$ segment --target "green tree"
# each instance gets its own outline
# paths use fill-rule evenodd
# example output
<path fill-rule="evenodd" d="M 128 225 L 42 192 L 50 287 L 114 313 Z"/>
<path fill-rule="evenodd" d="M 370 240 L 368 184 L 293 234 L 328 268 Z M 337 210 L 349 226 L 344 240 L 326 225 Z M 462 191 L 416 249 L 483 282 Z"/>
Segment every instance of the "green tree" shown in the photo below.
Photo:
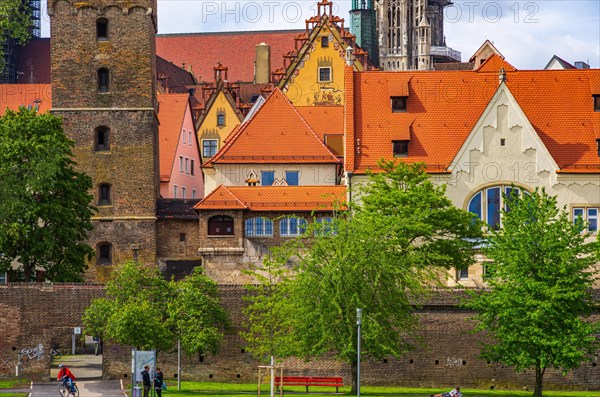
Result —
<path fill-rule="evenodd" d="M 50 114 L 38 115 L 35 111 L 22 108 L 17 112 L 8 110 L 0 121 L 0 272 L 9 270 L 13 261 L 23 274 L 25 282 L 35 278 L 35 270 L 44 270 L 46 279 L 57 281 L 80 281 L 87 266 L 87 259 L 92 256 L 93 250 L 84 242 L 92 225 L 90 219 L 94 212 L 89 192 L 92 186 L 91 178 L 75 170 L 72 151 L 73 143 L 64 134 L 61 120 Z"/>
<path fill-rule="evenodd" d="M 566 211 L 558 209 L 556 198 L 547 194 L 544 190 L 537 190 L 531 194 L 519 197 L 515 194 L 507 198 L 509 204 L 508 209 L 502 211 L 502 229 L 490 231 L 485 254 L 492 260 L 490 264 L 489 291 L 472 295 L 467 307 L 476 310 L 477 329 L 492 337 L 492 342 L 485 344 L 482 350 L 482 356 L 490 360 L 514 367 L 517 371 L 534 368 L 536 374 L 534 396 L 542 397 L 543 377 L 548 368 L 555 368 L 566 372 L 579 366 L 588 354 L 592 354 L 598 345 L 594 333 L 598 331 L 598 324 L 590 323 L 587 318 L 593 307 L 591 292 L 593 281 L 593 265 L 599 261 L 598 242 L 584 242 L 588 236 L 584 222 L 571 222 Z"/>
<path fill-rule="evenodd" d="M 264 343 L 270 343 L 277 356 L 292 356 L 311 358 L 322 356 L 335 357 L 351 364 L 352 390 L 356 391 L 357 347 L 356 308 L 362 308 L 364 312 L 361 353 L 377 360 L 389 355 L 399 357 L 413 346 L 418 322 L 414 312 L 414 302 L 428 293 L 430 285 L 439 279 L 439 272 L 456 265 L 463 266 L 472 262 L 472 238 L 479 237 L 481 229 L 472 214 L 454 207 L 446 197 L 444 187 L 435 187 L 421 166 L 381 161 L 381 172 L 371 173 L 369 183 L 362 191 L 362 203 L 339 215 L 329 224 L 311 224 L 306 235 L 272 251 L 271 264 L 280 274 L 281 281 L 273 288 L 268 285 L 251 298 L 253 302 L 248 309 L 253 323 L 248 340 L 250 351 L 265 352 Z M 277 343 L 269 342 L 260 334 L 279 339 Z"/>
<path fill-rule="evenodd" d="M 132 261 L 122 264 L 112 275 L 112 279 L 106 284 L 106 296 L 93 301 L 84 313 L 83 320 L 86 333 L 96 335 L 115 342 L 145 350 L 153 349 L 162 350 L 171 349 L 177 339 L 181 338 L 183 348 L 189 352 L 217 352 L 224 333 L 228 326 L 227 314 L 220 304 L 217 284 L 197 270 L 180 282 L 165 280 L 156 268 L 144 266 Z"/>
<path fill-rule="evenodd" d="M 30 22 L 31 10 L 27 1 L 19 0 L 2 0 L 0 3 L 0 43 L 7 37 L 15 40 L 23 46 L 31 36 Z M 0 45 L 0 75 L 5 67 L 4 51 L 3 47 Z"/>

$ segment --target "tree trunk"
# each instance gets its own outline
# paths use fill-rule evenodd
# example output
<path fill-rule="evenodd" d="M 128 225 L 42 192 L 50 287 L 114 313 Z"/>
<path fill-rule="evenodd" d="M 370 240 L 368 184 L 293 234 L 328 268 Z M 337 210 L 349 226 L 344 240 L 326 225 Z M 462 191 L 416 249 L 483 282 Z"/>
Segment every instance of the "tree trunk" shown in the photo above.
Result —
<path fill-rule="evenodd" d="M 536 370 L 536 375 L 534 392 L 533 397 L 542 397 L 543 382 L 543 378 L 545 371 L 545 367 L 544 369 L 537 367 Z"/>
<path fill-rule="evenodd" d="M 351 375 L 352 379 L 351 390 L 351 395 L 356 395 L 357 391 L 357 360 L 352 360 L 351 363 Z"/>
<path fill-rule="evenodd" d="M 24 281 L 26 282 L 30 282 L 31 280 L 31 276 L 32 270 L 30 265 L 29 264 L 25 264 L 23 265 Z"/>

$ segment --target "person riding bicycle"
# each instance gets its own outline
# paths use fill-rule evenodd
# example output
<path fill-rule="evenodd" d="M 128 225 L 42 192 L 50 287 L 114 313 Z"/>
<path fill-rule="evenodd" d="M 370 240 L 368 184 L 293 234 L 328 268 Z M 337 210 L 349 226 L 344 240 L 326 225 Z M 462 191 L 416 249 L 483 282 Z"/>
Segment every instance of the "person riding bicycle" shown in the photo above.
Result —
<path fill-rule="evenodd" d="M 58 369 L 59 367 L 59 371 L 57 376 L 57 380 L 60 380 L 66 383 L 69 387 L 72 393 L 76 392 L 75 391 L 74 385 L 75 377 L 68 367 L 67 367 L 63 364 L 59 364 Z"/>

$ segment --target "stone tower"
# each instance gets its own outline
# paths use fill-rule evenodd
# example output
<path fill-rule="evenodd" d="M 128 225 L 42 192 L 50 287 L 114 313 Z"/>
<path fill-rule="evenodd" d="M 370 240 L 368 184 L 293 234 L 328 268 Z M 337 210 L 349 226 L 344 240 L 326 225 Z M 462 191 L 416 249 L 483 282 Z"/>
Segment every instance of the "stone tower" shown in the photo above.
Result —
<path fill-rule="evenodd" d="M 52 113 L 63 118 L 65 132 L 75 143 L 74 153 L 79 169 L 91 176 L 94 185 L 92 195 L 99 212 L 93 217 L 94 228 L 87 242 L 96 250 L 96 256 L 90 264 L 89 278 L 104 281 L 114 265 L 132 258 L 146 264 L 156 264 L 156 200 L 159 192 L 157 130 L 157 108 L 155 84 L 155 64 L 156 0 L 48 0 L 48 13 L 51 19 L 51 35 Z"/>
<path fill-rule="evenodd" d="M 378 46 L 376 28 L 376 17 L 374 4 L 374 0 L 352 0 L 352 7 L 350 11 L 351 22 L 350 27 L 351 32 L 356 36 L 356 43 L 364 50 L 368 51 L 368 56 L 374 66 L 378 66 Z"/>
<path fill-rule="evenodd" d="M 379 66 L 386 70 L 432 69 L 434 62 L 461 62 L 461 53 L 446 46 L 443 28 L 443 9 L 451 4 L 451 0 L 376 0 L 378 42 L 379 46 Z"/>

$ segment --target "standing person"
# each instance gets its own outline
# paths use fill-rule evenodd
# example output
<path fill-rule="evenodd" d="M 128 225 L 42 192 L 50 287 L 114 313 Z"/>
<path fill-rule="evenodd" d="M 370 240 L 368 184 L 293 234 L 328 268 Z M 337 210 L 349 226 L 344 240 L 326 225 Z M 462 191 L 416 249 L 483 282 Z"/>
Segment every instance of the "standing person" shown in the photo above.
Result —
<path fill-rule="evenodd" d="M 93 338 L 94 346 L 95 355 L 97 356 L 99 352 L 99 338 L 98 336 L 94 336 Z"/>
<path fill-rule="evenodd" d="M 151 386 L 149 370 L 149 366 L 145 364 L 144 368 L 144 371 L 141 372 L 142 376 L 143 386 L 143 397 L 148 397 Z"/>
<path fill-rule="evenodd" d="M 156 368 L 156 375 L 154 381 L 154 386 L 156 393 L 158 397 L 161 397 L 163 385 L 163 374 L 160 368 Z"/>
<path fill-rule="evenodd" d="M 57 376 L 57 380 L 63 381 L 67 381 L 66 382 L 70 389 L 73 394 L 75 392 L 74 387 L 75 376 L 73 374 L 64 364 L 59 364 L 58 369 L 59 367 L 59 371 Z"/>

